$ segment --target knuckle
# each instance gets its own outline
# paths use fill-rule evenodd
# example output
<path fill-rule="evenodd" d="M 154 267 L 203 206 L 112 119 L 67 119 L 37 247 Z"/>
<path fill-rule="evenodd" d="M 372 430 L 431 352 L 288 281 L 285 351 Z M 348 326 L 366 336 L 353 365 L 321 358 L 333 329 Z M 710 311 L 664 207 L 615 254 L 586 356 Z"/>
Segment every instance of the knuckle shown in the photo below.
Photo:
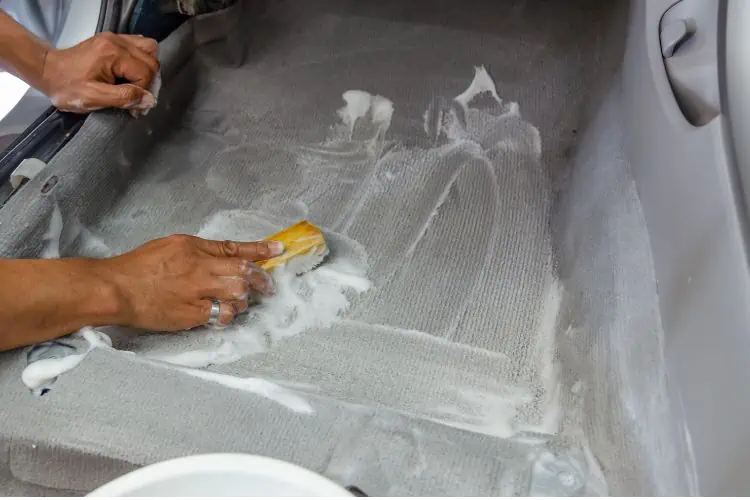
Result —
<path fill-rule="evenodd" d="M 184 287 L 184 291 L 186 292 L 186 298 L 193 299 L 197 297 L 203 297 L 205 289 L 204 283 L 206 282 L 202 280 L 200 276 L 194 275 L 189 278 L 190 284 Z M 207 307 L 207 311 L 210 310 L 210 302 Z"/>
<path fill-rule="evenodd" d="M 172 234 L 174 235 L 167 236 L 166 239 L 172 243 L 175 244 L 186 244 L 191 240 L 191 236 L 183 234 Z"/>
<path fill-rule="evenodd" d="M 220 285 L 226 295 L 227 299 L 238 300 L 243 300 L 247 297 L 248 291 L 248 287 L 243 280 L 233 279 L 229 280 L 225 279 L 225 282 Z"/>
<path fill-rule="evenodd" d="M 102 54 L 110 54 L 116 52 L 117 48 L 113 38 L 115 36 L 110 33 L 101 33 L 94 36 L 92 43 L 92 47 L 98 52 Z"/>
<path fill-rule="evenodd" d="M 142 42 L 144 47 L 146 51 L 150 52 L 154 52 L 156 51 L 158 46 L 158 42 L 154 39 L 152 38 L 144 37 Z"/>
<path fill-rule="evenodd" d="M 221 242 L 221 249 L 224 255 L 229 256 L 235 256 L 238 252 L 238 245 L 234 242 L 230 240 L 225 240 Z"/>
<path fill-rule="evenodd" d="M 167 237 L 166 239 L 170 245 L 183 252 L 189 252 L 193 248 L 194 244 L 193 237 L 188 235 L 180 234 L 176 234 Z"/>
<path fill-rule="evenodd" d="M 236 279 L 237 283 L 234 287 L 234 295 L 236 299 L 241 300 L 246 299 L 249 291 L 249 284 L 243 280 L 237 280 Z"/>
<path fill-rule="evenodd" d="M 128 101 L 134 101 L 139 97 L 139 93 L 137 89 L 131 86 L 123 85 L 120 90 L 122 98 Z"/>
<path fill-rule="evenodd" d="M 236 262 L 236 267 L 237 273 L 244 276 L 245 275 L 249 272 L 250 272 L 251 267 L 251 263 L 249 261 L 242 259 L 238 259 Z"/>

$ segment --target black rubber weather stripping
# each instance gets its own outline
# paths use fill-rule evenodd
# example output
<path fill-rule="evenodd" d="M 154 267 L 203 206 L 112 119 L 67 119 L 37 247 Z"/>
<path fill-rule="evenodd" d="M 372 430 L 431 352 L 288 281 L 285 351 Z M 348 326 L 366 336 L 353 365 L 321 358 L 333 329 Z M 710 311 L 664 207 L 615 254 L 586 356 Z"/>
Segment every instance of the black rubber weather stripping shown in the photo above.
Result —
<path fill-rule="evenodd" d="M 0 185 L 7 183 L 12 173 L 25 158 L 36 158 L 45 162 L 50 161 L 81 127 L 85 119 L 85 115 L 81 115 L 62 112 L 51 106 L 11 143 L 7 149 L 0 153 Z M 97 32 L 108 31 L 116 31 L 119 21 L 121 5 L 121 0 L 103 0 L 97 25 Z"/>
<path fill-rule="evenodd" d="M 51 107 L 13 141 L 0 159 L 0 184 L 6 183 L 12 173 L 25 158 L 36 158 L 47 163 L 61 149 L 80 128 L 85 120 L 85 116 L 61 112 Z"/>

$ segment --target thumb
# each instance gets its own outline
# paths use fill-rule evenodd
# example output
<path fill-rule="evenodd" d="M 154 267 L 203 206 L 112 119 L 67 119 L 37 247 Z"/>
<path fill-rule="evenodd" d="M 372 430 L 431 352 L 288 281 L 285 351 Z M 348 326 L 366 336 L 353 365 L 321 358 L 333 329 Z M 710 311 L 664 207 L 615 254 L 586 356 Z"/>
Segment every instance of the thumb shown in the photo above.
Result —
<path fill-rule="evenodd" d="M 272 258 L 283 253 L 284 248 L 282 243 L 274 241 L 242 242 L 237 242 L 228 240 L 224 241 L 217 241 L 200 239 L 199 247 L 203 251 L 215 257 L 238 257 L 254 261 L 260 261 Z"/>
<path fill-rule="evenodd" d="M 79 90 L 80 100 L 86 108 L 95 109 L 110 108 L 133 109 L 150 109 L 156 102 L 152 95 L 147 91 L 135 85 L 129 84 L 125 84 L 115 85 L 102 82 L 91 81 L 84 84 Z"/>

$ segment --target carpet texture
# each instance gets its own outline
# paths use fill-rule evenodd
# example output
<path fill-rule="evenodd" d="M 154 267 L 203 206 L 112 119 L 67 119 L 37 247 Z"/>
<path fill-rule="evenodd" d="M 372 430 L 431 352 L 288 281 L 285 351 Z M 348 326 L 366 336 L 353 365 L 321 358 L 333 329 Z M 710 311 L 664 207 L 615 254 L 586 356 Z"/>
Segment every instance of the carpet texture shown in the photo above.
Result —
<path fill-rule="evenodd" d="M 196 373 L 149 361 L 149 355 L 210 349 L 215 337 L 203 330 L 170 336 L 109 328 L 116 351 L 96 349 L 75 369 L 59 378 L 44 397 L 33 396 L 20 381 L 28 351 L 16 351 L 0 356 L 0 447 L 0 485 L 4 494 L 86 492 L 142 464 L 193 453 L 233 451 L 262 454 L 294 462 L 373 495 L 616 495 L 689 493 L 690 470 L 681 415 L 674 414 L 667 399 L 661 329 L 647 231 L 621 140 L 618 76 L 627 10 L 620 3 L 531 1 L 328 1 L 240 2 L 230 9 L 191 20 L 160 45 L 163 82 L 158 108 L 137 122 L 118 112 L 94 113 L 67 147 L 0 212 L 0 252 L 6 256 L 39 256 L 55 206 L 62 214 L 61 255 L 107 256 L 170 233 L 210 234 L 215 237 L 256 239 L 303 217 L 324 228 L 335 256 L 344 256 L 365 271 L 373 286 L 366 293 L 346 295 L 352 305 L 338 322 L 285 338 L 272 338 L 249 356 Z M 259 394 L 257 380 L 269 381 L 274 390 Z M 304 412 L 280 396 L 304 402 Z"/>

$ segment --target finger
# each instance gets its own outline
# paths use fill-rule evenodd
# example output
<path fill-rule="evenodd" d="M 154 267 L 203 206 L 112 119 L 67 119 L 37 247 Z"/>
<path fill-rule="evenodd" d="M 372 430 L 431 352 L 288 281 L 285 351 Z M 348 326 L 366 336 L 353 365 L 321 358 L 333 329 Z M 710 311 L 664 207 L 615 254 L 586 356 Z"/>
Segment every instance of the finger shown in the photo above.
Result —
<path fill-rule="evenodd" d="M 150 86 L 153 81 L 155 74 L 159 71 L 160 65 L 159 61 L 154 57 L 149 54 L 142 51 L 134 47 L 130 47 L 129 51 L 132 56 L 138 59 L 146 65 L 149 69 L 151 73 L 151 79 L 148 86 Z"/>
<path fill-rule="evenodd" d="M 284 251 L 284 243 L 277 241 L 263 241 L 261 242 L 253 242 L 237 243 L 238 247 L 237 254 L 241 257 L 249 259 L 256 262 L 269 259 L 281 255 Z"/>
<path fill-rule="evenodd" d="M 213 256 L 220 257 L 239 257 L 253 261 L 262 261 L 279 255 L 283 253 L 284 247 L 282 243 L 273 241 L 270 242 L 264 241 L 244 243 L 227 240 L 223 241 L 205 240 L 201 240 L 198 245 L 203 251 Z"/>
<path fill-rule="evenodd" d="M 143 35 L 122 34 L 117 36 L 127 43 L 148 54 L 155 58 L 157 52 L 158 42 L 154 39 L 142 36 Z"/>
<path fill-rule="evenodd" d="M 227 257 L 225 258 L 207 258 L 207 268 L 214 276 L 245 277 L 250 273 L 252 264 L 249 260 L 237 257 Z"/>
<path fill-rule="evenodd" d="M 205 299 L 198 302 L 195 309 L 200 319 L 196 326 L 201 325 L 209 325 L 210 315 L 213 303 L 211 300 Z M 235 315 L 233 306 L 228 303 L 220 303 L 220 310 L 216 326 L 225 327 L 231 324 Z"/>
<path fill-rule="evenodd" d="M 151 79 L 153 81 L 154 76 L 159 70 L 160 64 L 157 58 L 157 50 L 158 44 L 155 40 L 138 35 L 110 35 L 108 39 L 122 49 L 124 49 L 128 54 L 144 63 L 150 70 L 152 74 Z M 121 76 L 113 69 L 115 76 Z"/>
<path fill-rule="evenodd" d="M 230 303 L 234 311 L 235 317 L 238 315 L 243 313 L 247 311 L 249 307 L 249 303 L 246 299 L 242 301 L 237 301 Z"/>
<path fill-rule="evenodd" d="M 133 85 L 124 84 L 116 85 L 93 81 L 81 83 L 73 89 L 58 94 L 52 98 L 54 105 L 63 110 L 85 112 L 111 107 L 125 109 L 137 108 L 146 100 L 149 93 Z"/>
<path fill-rule="evenodd" d="M 56 108 L 62 111 L 80 114 L 90 113 L 104 108 L 104 106 L 94 106 L 88 99 L 84 99 L 77 95 L 69 92 L 63 92 L 55 95 L 51 96 L 51 102 Z"/>
<path fill-rule="evenodd" d="M 139 58 L 133 56 L 129 51 L 121 53 L 113 64 L 112 69 L 114 76 L 125 79 L 130 83 L 147 90 L 153 79 L 157 70 L 152 70 L 151 67 Z"/>
<path fill-rule="evenodd" d="M 250 285 L 249 281 L 242 278 L 230 277 L 216 277 L 208 280 L 200 289 L 200 293 L 203 297 L 214 298 L 223 302 L 242 301 L 247 299 L 250 289 Z"/>
<path fill-rule="evenodd" d="M 240 278 L 248 282 L 252 291 L 258 292 L 264 295 L 271 295 L 274 291 L 274 283 L 270 274 L 255 264 L 246 259 L 232 257 L 222 258 L 210 259 L 210 263 L 206 267 L 214 276 L 221 277 Z"/>
<path fill-rule="evenodd" d="M 147 65 L 152 72 L 154 74 L 158 72 L 160 67 L 160 63 L 156 57 L 155 47 L 153 53 L 143 50 L 137 46 L 131 43 L 127 43 L 126 47 L 129 53 L 133 56 L 137 58 Z"/>
<path fill-rule="evenodd" d="M 275 292 L 275 285 L 272 276 L 264 270 L 256 265 L 252 265 L 248 274 L 247 279 L 250 291 L 259 293 L 265 296 L 272 296 Z"/>

